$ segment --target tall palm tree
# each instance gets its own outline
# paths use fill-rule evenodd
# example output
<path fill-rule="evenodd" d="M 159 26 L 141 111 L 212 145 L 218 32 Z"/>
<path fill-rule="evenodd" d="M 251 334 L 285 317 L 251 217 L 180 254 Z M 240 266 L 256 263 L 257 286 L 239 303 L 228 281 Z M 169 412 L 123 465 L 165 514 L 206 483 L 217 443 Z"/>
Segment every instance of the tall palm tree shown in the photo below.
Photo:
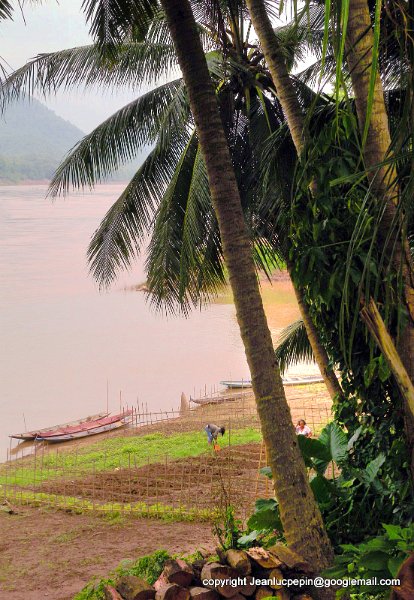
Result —
<path fill-rule="evenodd" d="M 163 5 L 183 76 L 209 183 L 212 201 L 219 228 L 224 257 L 234 296 L 238 320 L 251 372 L 264 439 L 267 445 L 287 541 L 318 570 L 330 563 L 332 550 L 308 482 L 304 465 L 299 450 L 274 353 L 259 291 L 250 237 L 245 224 L 238 188 L 214 88 L 211 81 L 190 3 L 164 0 Z M 92 29 L 114 56 L 117 51 L 117 43 L 136 29 L 134 16 L 128 15 L 128 7 L 122 3 L 104 3 L 95 1 L 87 3 L 88 16 L 92 21 Z M 158 111 L 159 101 L 154 107 L 154 111 L 148 123 L 141 123 L 136 116 L 145 104 L 154 100 L 154 95 L 149 95 L 127 107 L 120 117 L 124 119 L 124 136 L 118 141 L 119 147 L 128 143 L 129 136 L 140 136 L 162 120 L 173 116 L 171 104 L 175 99 L 175 110 L 179 107 L 184 87 L 177 81 L 165 86 L 159 93 L 165 104 L 161 116 Z M 140 35 L 148 26 L 148 20 L 154 16 L 156 3 L 136 2 L 133 7 L 144 10 L 144 16 L 139 17 L 137 26 Z M 180 159 L 185 160 L 192 151 L 194 134 L 190 134 L 181 148 Z M 102 163 L 95 164 L 92 159 L 82 181 L 90 182 L 93 169 L 101 170 Z M 124 247 L 124 253 L 120 255 L 120 261 L 124 260 L 132 248 Z M 79 173 L 75 165 L 72 175 L 76 180 Z M 156 152 L 150 159 L 156 162 L 159 157 Z M 170 127 L 170 133 L 177 133 L 179 128 Z M 134 227 L 134 217 L 126 226 Z M 153 181 L 153 191 L 158 183 Z M 164 150 L 158 146 L 157 152 Z"/>
<path fill-rule="evenodd" d="M 268 328 L 257 281 L 249 236 L 245 225 L 237 183 L 213 85 L 211 80 L 190 4 L 187 0 L 161 0 L 185 83 L 207 172 L 212 200 L 219 226 L 225 260 L 233 293 L 239 325 L 252 377 L 252 381 L 264 440 L 269 452 L 269 461 L 275 481 L 275 491 L 281 505 L 281 514 L 288 543 L 309 559 L 314 568 L 321 569 L 332 560 L 332 550 L 306 476 L 306 470 L 296 441 L 289 408 L 285 397 L 280 373 L 275 360 L 270 332 Z M 297 527 L 302 520 L 304 527 Z M 290 467 L 286 469 L 286 459 Z"/>
<path fill-rule="evenodd" d="M 95 82 L 108 83 L 110 77 L 117 79 L 116 71 L 121 74 L 120 81 L 125 83 L 127 77 L 131 83 L 137 79 L 133 69 L 135 65 L 143 74 L 161 67 L 161 73 L 165 65 L 170 71 L 173 48 L 166 38 L 166 32 L 160 19 L 157 27 L 153 27 L 149 37 L 147 32 L 146 41 L 152 44 L 151 48 L 135 42 L 109 62 L 100 61 L 95 49 L 82 48 L 41 56 L 13 74 L 5 84 L 11 94 L 27 85 L 30 93 L 36 81 L 44 93 L 61 85 L 73 85 L 79 75 L 88 86 Z M 203 36 L 204 48 L 223 48 L 229 74 L 222 69 L 221 78 L 225 80 L 233 73 L 233 80 L 237 80 L 242 93 L 257 89 L 263 105 L 267 102 L 266 94 L 274 94 L 273 84 L 263 62 L 263 57 L 249 41 L 249 30 L 244 31 L 245 10 L 242 2 L 234 10 L 234 3 L 223 3 L 217 6 L 212 6 L 195 3 L 200 17 L 204 24 Z M 299 307 L 316 360 L 332 398 L 341 394 L 341 389 L 311 318 L 300 287 L 294 286 Z M 66 186 L 68 173 L 79 183 L 83 183 L 82 175 L 77 168 L 74 174 L 76 157 L 82 154 L 83 163 L 87 160 L 83 150 L 92 140 L 96 140 L 98 136 L 87 138 L 70 160 L 64 162 L 54 178 L 52 190 Z M 296 30 L 294 37 L 288 27 L 281 28 L 279 32 L 283 45 L 284 56 L 292 60 L 293 51 L 296 60 L 301 57 L 301 41 L 306 42 L 310 32 L 304 25 L 300 36 Z M 109 221 L 105 218 L 106 237 L 97 234 L 91 255 L 98 278 L 104 275 L 103 263 L 111 259 L 108 251 L 105 255 L 105 261 L 102 260 L 102 248 L 116 250 L 116 245 L 108 242 L 108 236 L 114 232 L 113 228 L 108 228 Z M 118 224 L 120 219 L 119 206 L 123 205 L 132 192 L 132 185 L 117 205 L 117 211 L 111 211 L 112 218 L 116 214 Z M 292 266 L 285 252 L 285 261 L 290 274 Z M 108 70 L 108 65 L 118 61 L 118 68 Z M 209 19 L 214 18 L 218 34 L 213 26 L 209 24 Z M 295 44 L 294 51 L 290 46 L 294 38 Z M 91 179 L 94 166 L 90 165 Z M 217 60 L 215 70 L 221 67 Z M 210 68 L 214 68 L 210 57 Z"/>
<path fill-rule="evenodd" d="M 367 0 L 349 0 L 349 17 L 343 25 L 346 30 L 347 59 L 354 94 L 360 132 L 363 139 L 363 155 L 368 177 L 371 182 L 372 193 L 383 207 L 383 216 L 379 225 L 378 236 L 386 251 L 396 272 L 401 273 L 403 284 L 403 296 L 408 318 L 400 337 L 399 350 L 404 365 L 413 383 L 414 381 L 414 272 L 411 254 L 401 211 L 401 193 L 395 161 L 384 164 L 385 159 L 392 157 L 393 145 L 391 138 L 383 88 L 378 67 L 378 44 L 374 39 L 370 12 Z M 405 397 L 405 410 L 406 432 L 412 459 L 412 471 L 414 479 L 414 416 Z M 378 10 L 381 10 L 381 3 L 377 2 L 376 31 L 379 26 Z"/>
<path fill-rule="evenodd" d="M 268 14 L 264 0 L 246 0 L 252 22 L 258 37 L 275 86 L 276 92 L 286 118 L 288 125 L 298 156 L 301 156 L 305 146 L 305 117 L 295 88 L 290 77 L 286 63 L 286 59 Z M 333 399 L 342 397 L 342 389 L 330 365 L 329 359 L 325 349 L 319 340 L 319 335 L 310 315 L 309 310 L 300 287 L 295 284 L 295 293 L 309 341 L 312 347 L 315 358 L 331 396 Z M 292 271 L 292 266 L 288 262 L 288 270 Z M 313 185 L 313 192 L 317 191 Z"/>
<path fill-rule="evenodd" d="M 384 214 L 379 224 L 379 238 L 392 257 L 392 264 L 396 273 L 401 271 L 404 290 L 404 300 L 409 320 L 401 334 L 400 349 L 404 363 L 410 376 L 414 381 L 414 275 L 408 241 L 404 234 L 404 227 L 400 230 L 399 190 L 396 166 L 383 164 L 390 150 L 391 142 L 382 86 L 378 66 L 378 44 L 375 48 L 370 13 L 367 0 L 344 0 L 338 4 L 342 18 L 343 35 L 339 45 L 342 50 L 345 39 L 347 48 L 346 59 L 348 64 L 363 145 L 363 153 L 367 175 L 371 182 L 371 191 L 384 206 Z M 288 73 L 283 55 L 263 0 L 246 0 L 254 26 L 275 84 L 278 96 L 284 111 L 299 158 L 306 146 L 306 126 L 305 117 Z M 407 402 L 405 402 L 405 413 L 407 440 L 411 451 L 414 479 L 414 417 Z M 340 73 L 341 52 L 336 58 L 336 74 Z M 330 15 L 326 14 L 326 40 L 328 40 Z M 315 184 L 311 184 L 313 193 L 317 192 Z M 380 7 L 381 2 L 377 2 L 375 6 Z"/>

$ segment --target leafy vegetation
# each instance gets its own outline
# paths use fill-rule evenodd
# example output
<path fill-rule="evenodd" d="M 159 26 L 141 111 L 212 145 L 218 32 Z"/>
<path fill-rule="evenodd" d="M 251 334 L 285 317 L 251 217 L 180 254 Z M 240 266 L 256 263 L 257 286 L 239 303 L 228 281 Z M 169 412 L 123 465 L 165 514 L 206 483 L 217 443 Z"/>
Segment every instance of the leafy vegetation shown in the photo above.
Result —
<path fill-rule="evenodd" d="M 405 528 L 401 526 L 382 524 L 383 534 L 369 539 L 358 545 L 348 544 L 341 545 L 341 553 L 336 556 L 334 566 L 326 571 L 324 575 L 329 578 L 350 580 L 355 579 L 391 579 L 396 577 L 402 564 L 414 550 L 414 525 Z M 385 592 L 385 586 L 373 585 L 359 585 L 357 586 L 349 586 L 343 593 L 366 593 Z"/>
<path fill-rule="evenodd" d="M 350 439 L 337 424 L 332 422 L 323 429 L 318 439 L 307 438 L 303 436 L 297 436 L 305 463 L 309 470 L 311 487 L 323 515 L 324 522 L 333 544 L 338 549 L 342 543 L 357 543 L 378 532 L 378 524 L 382 522 L 395 523 L 410 523 L 414 517 L 412 506 L 406 501 L 403 506 L 399 505 L 396 499 L 399 495 L 388 475 L 388 471 L 384 468 L 387 458 L 381 453 L 366 464 L 365 468 L 351 466 L 349 457 L 354 450 L 354 445 L 357 435 Z M 277 539 L 283 539 L 283 528 L 279 513 L 279 507 L 276 499 L 260 499 L 256 501 L 255 511 L 248 521 L 246 534 L 239 538 L 238 543 L 242 545 L 252 545 L 259 542 L 263 545 L 271 545 Z M 264 475 L 271 476 L 270 470 L 266 468 L 261 470 Z"/>
<path fill-rule="evenodd" d="M 74 600 L 105 600 L 104 589 L 106 585 L 114 585 L 116 578 L 126 575 L 133 575 L 142 578 L 151 584 L 155 583 L 162 571 L 165 563 L 171 556 L 164 550 L 158 550 L 152 554 L 142 557 L 135 561 L 124 561 L 110 574 L 108 578 L 98 580 L 100 581 L 93 580 L 86 585 L 74 598 Z"/>

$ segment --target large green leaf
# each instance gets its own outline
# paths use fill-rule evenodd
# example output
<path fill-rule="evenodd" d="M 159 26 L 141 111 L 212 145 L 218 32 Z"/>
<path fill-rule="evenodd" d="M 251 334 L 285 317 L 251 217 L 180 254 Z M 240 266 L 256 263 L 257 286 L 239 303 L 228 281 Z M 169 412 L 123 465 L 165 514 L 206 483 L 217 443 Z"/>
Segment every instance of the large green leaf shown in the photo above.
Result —
<path fill-rule="evenodd" d="M 318 474 L 310 481 L 310 485 L 318 504 L 327 504 L 332 500 L 333 485 L 332 481 L 328 480 L 322 475 Z"/>
<path fill-rule="evenodd" d="M 254 529 L 259 531 L 264 530 L 275 530 L 282 531 L 283 527 L 280 518 L 278 503 L 273 499 L 264 500 L 263 498 L 256 501 L 256 506 L 255 511 L 249 519 L 247 524 L 249 529 Z"/>
<path fill-rule="evenodd" d="M 327 462 L 331 461 L 332 459 L 331 453 L 328 447 L 319 439 L 308 438 L 303 435 L 298 435 L 297 438 L 298 442 L 302 455 L 306 461 L 308 461 L 308 466 L 312 466 L 312 461 L 310 460 L 315 458 Z"/>
<path fill-rule="evenodd" d="M 325 471 L 330 461 L 332 461 L 339 465 L 346 460 L 347 454 L 347 446 L 348 442 L 346 434 L 343 431 L 336 423 L 331 422 L 323 429 L 318 439 L 325 447 L 329 453 L 329 460 L 316 458 L 314 461 L 315 468 L 321 473 Z"/>

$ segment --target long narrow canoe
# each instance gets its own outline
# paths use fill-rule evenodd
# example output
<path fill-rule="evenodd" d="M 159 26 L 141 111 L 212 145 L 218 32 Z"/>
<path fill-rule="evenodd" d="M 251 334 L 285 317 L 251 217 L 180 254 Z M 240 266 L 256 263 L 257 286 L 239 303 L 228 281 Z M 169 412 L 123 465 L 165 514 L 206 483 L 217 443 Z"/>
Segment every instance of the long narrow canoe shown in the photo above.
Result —
<path fill-rule="evenodd" d="M 59 442 L 67 441 L 73 439 L 81 438 L 105 432 L 124 426 L 130 422 L 132 417 L 132 410 L 129 410 L 117 415 L 109 416 L 86 422 L 82 424 L 59 428 L 59 430 L 53 429 L 42 433 L 36 437 L 36 441 Z"/>
<path fill-rule="evenodd" d="M 297 376 L 291 375 L 282 377 L 283 384 L 286 386 L 291 385 L 302 385 L 323 382 L 323 378 L 319 375 L 315 375 Z M 249 388 L 253 386 L 251 380 L 236 380 L 234 381 L 221 381 L 219 384 L 224 385 L 228 388 L 233 389 Z"/>
<path fill-rule="evenodd" d="M 65 427 L 80 425 L 102 418 L 107 417 L 109 413 L 108 412 L 100 413 L 62 424 L 56 425 L 52 427 L 49 427 L 28 432 L 13 434 L 9 435 L 9 437 L 17 439 L 29 441 L 34 440 L 44 432 L 52 431 L 56 430 L 60 430 Z"/>

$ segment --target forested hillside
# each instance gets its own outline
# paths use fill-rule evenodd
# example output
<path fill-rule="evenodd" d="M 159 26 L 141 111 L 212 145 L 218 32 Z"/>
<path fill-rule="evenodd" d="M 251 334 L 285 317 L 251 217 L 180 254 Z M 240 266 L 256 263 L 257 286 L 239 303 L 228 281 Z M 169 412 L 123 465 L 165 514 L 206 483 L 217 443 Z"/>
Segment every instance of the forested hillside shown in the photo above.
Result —
<path fill-rule="evenodd" d="M 17 183 L 29 180 L 34 181 L 49 180 L 63 157 L 84 135 L 82 131 L 71 123 L 58 116 L 40 102 L 34 99 L 10 105 L 0 120 L 0 184 Z M 113 179 L 122 180 L 128 180 L 134 171 L 134 167 L 126 166 Z"/>

